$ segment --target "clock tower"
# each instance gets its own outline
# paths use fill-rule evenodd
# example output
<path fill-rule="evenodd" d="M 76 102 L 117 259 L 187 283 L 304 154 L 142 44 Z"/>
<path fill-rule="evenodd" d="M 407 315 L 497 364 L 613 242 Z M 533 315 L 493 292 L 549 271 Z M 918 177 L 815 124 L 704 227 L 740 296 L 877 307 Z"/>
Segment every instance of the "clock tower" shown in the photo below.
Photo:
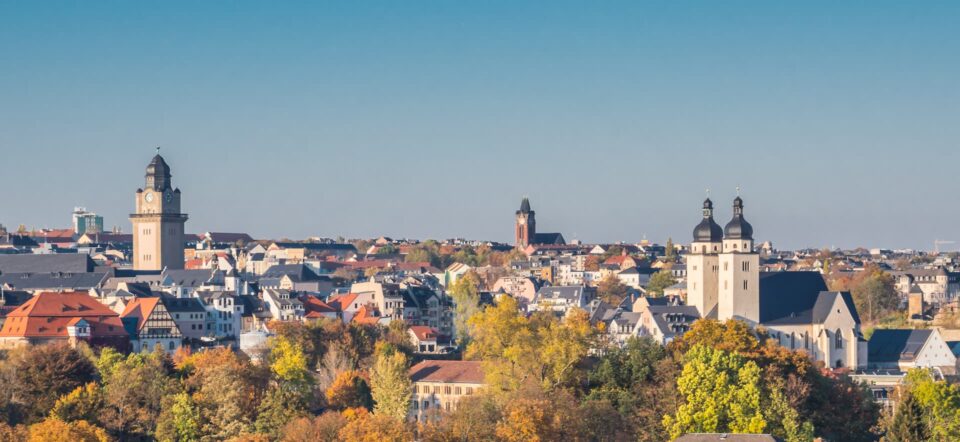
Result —
<path fill-rule="evenodd" d="M 528 198 L 523 197 L 520 208 L 516 213 L 515 224 L 515 247 L 522 249 L 535 242 L 536 228 L 535 212 L 531 208 Z"/>
<path fill-rule="evenodd" d="M 146 168 L 145 187 L 136 191 L 136 212 L 130 216 L 133 229 L 134 255 L 134 270 L 184 269 L 184 225 L 188 216 L 181 213 L 181 191 L 172 187 L 170 168 L 160 155 L 159 148 L 157 154 Z"/>

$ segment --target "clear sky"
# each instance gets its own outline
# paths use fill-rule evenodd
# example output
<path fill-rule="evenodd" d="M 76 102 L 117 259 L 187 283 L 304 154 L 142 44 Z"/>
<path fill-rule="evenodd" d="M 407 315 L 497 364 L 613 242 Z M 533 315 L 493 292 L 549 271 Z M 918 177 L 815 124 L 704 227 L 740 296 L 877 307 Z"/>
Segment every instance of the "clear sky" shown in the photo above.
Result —
<path fill-rule="evenodd" d="M 960 179 L 960 2 L 858 1 L 854 2 L 686 1 L 522 2 L 514 1 L 257 2 L 2 1 L 0 9 L 0 224 L 65 228 L 73 206 L 84 205 L 129 232 L 128 216 L 155 145 L 161 145 L 190 217 L 187 231 L 245 231 L 257 237 L 376 236 L 512 240 L 513 215 L 523 195 L 530 195 L 540 231 L 557 231 L 588 242 L 650 239 L 689 242 L 706 188 L 711 188 L 721 225 L 727 221 L 736 185 L 742 185 L 747 215 L 759 238 L 783 247 L 820 246 L 932 247 L 933 239 L 960 240 Z"/>

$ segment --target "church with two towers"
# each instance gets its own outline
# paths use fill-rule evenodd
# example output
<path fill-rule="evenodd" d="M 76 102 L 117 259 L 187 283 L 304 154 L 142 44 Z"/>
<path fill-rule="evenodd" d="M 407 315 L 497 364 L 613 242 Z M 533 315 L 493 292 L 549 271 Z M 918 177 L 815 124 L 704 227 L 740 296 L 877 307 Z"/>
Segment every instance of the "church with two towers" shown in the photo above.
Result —
<path fill-rule="evenodd" d="M 850 293 L 829 291 L 821 274 L 817 272 L 761 272 L 760 256 L 754 249 L 753 226 L 744 218 L 744 201 L 738 196 L 734 199 L 732 219 L 722 228 L 715 222 L 713 202 L 708 198 L 703 203 L 703 218 L 693 231 L 693 238 L 686 256 L 687 270 L 687 304 L 695 307 L 701 317 L 723 321 L 731 319 L 743 321 L 753 327 L 761 327 L 782 345 L 791 349 L 804 349 L 815 359 L 835 368 L 843 367 L 858 368 L 867 365 L 867 346 L 860 329 L 860 320 Z"/>

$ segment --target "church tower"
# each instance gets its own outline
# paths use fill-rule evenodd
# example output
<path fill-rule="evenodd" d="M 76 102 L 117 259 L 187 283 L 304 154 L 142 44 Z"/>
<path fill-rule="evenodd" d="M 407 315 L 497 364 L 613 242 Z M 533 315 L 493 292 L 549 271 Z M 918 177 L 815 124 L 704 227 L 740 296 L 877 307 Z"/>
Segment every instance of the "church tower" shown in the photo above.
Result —
<path fill-rule="evenodd" d="M 535 213 L 531 208 L 528 198 L 523 197 L 520 208 L 516 213 L 515 226 L 515 246 L 521 249 L 525 248 L 535 241 L 536 229 Z"/>
<path fill-rule="evenodd" d="M 158 152 L 147 167 L 145 178 L 145 187 L 136 191 L 136 212 L 130 216 L 133 227 L 134 253 L 134 270 L 184 269 L 184 225 L 188 216 L 181 213 L 181 191 L 172 187 L 170 168 L 159 154 L 159 147 Z"/>
<path fill-rule="evenodd" d="M 718 319 L 723 320 L 733 318 L 755 323 L 759 322 L 759 255 L 754 251 L 753 228 L 743 217 L 743 201 L 738 195 L 733 202 L 733 218 L 725 227 L 721 253 L 719 259 L 721 266 L 718 311 Z"/>
<path fill-rule="evenodd" d="M 696 307 L 703 318 L 717 318 L 719 256 L 717 255 L 721 252 L 723 232 L 720 226 L 714 221 L 712 201 L 708 197 L 703 204 L 703 220 L 694 228 L 693 239 L 687 259 L 687 304 Z"/>

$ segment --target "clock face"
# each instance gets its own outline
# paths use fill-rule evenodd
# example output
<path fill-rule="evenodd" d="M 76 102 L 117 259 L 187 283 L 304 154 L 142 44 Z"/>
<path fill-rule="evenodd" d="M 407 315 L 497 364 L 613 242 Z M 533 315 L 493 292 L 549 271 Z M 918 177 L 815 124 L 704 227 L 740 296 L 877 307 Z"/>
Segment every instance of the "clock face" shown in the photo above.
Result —
<path fill-rule="evenodd" d="M 149 203 L 153 201 L 153 193 L 149 192 L 145 195 L 145 201 Z"/>

